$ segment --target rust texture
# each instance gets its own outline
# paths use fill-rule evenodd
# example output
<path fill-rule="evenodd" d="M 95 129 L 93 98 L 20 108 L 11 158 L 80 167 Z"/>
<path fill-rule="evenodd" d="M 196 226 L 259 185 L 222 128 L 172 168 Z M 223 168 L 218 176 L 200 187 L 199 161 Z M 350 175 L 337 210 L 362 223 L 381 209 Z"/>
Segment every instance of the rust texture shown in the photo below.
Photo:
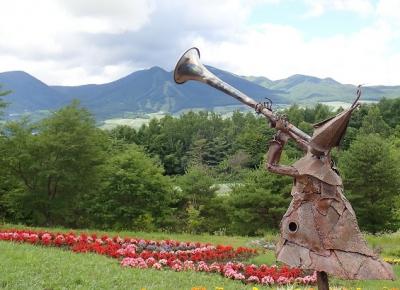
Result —
<path fill-rule="evenodd" d="M 280 240 L 277 247 L 277 260 L 291 266 L 323 272 L 345 279 L 395 279 L 394 274 L 390 265 L 380 259 L 368 246 L 359 229 L 354 211 L 343 193 L 342 179 L 333 165 L 330 155 L 330 150 L 338 145 L 346 130 L 352 112 L 357 105 L 353 105 L 350 109 L 344 111 L 336 116 L 315 125 L 314 134 L 308 142 L 295 137 L 286 129 L 285 120 L 281 120 L 276 123 L 276 127 L 279 131 L 271 142 L 266 161 L 266 169 L 277 174 L 288 175 L 294 177 L 294 183 L 291 193 L 293 198 L 290 205 L 281 222 L 280 229 Z M 305 156 L 290 166 L 279 165 L 280 156 L 285 144 L 291 136 L 305 152 Z"/>
<path fill-rule="evenodd" d="M 331 159 L 330 152 L 332 148 L 338 146 L 345 133 L 352 113 L 356 107 L 361 94 L 360 85 L 357 91 L 357 97 L 350 108 L 333 117 L 314 125 L 314 134 L 310 136 L 293 125 L 284 118 L 272 112 L 271 105 L 261 104 L 224 82 L 209 71 L 200 61 L 200 51 L 196 48 L 191 48 L 185 52 L 179 60 L 174 71 L 174 79 L 176 83 L 181 84 L 190 80 L 198 81 L 209 85 L 231 96 L 250 107 L 254 108 L 256 112 L 265 116 L 278 131 L 270 145 L 266 161 L 266 169 L 277 174 L 292 176 L 295 181 L 291 192 L 293 199 L 281 222 L 281 229 L 280 239 L 277 246 L 277 259 L 282 262 L 294 267 L 318 271 L 318 279 L 322 290 L 327 287 L 327 273 L 345 279 L 395 279 L 394 274 L 390 265 L 380 260 L 378 256 L 369 248 L 361 233 L 352 207 L 344 195 L 342 180 Z M 285 144 L 289 139 L 293 139 L 304 152 L 305 156 L 290 166 L 279 164 L 280 157 Z"/>

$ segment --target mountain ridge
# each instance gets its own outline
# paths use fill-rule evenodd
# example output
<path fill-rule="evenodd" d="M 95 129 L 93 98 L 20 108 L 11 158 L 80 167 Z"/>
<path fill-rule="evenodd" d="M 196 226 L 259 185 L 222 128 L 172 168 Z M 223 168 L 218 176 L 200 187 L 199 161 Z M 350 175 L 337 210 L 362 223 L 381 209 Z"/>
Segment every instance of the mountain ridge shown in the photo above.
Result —
<path fill-rule="evenodd" d="M 133 72 L 119 79 L 103 84 L 90 84 L 75 86 L 50 86 L 24 71 L 13 71 L 0 73 L 0 82 L 3 90 L 12 90 L 12 93 L 4 98 L 10 104 L 5 113 L 18 114 L 43 110 L 54 110 L 69 103 L 73 99 L 77 99 L 99 119 L 105 119 L 115 117 L 121 117 L 129 113 L 150 113 L 160 111 L 172 113 L 193 108 L 200 108 L 211 109 L 224 106 L 241 105 L 238 101 L 213 88 L 197 82 L 189 82 L 184 85 L 177 85 L 173 80 L 173 73 L 156 66 L 153 67 Z M 240 76 L 230 72 L 207 66 L 210 71 L 229 84 L 255 99 L 261 101 L 266 97 L 272 99 L 274 103 L 287 104 L 297 103 L 305 104 L 334 101 L 351 102 L 356 93 L 356 85 L 342 84 L 331 78 L 325 78 L 296 74 L 284 79 L 274 81 L 262 76 Z M 363 88 L 363 100 L 378 100 L 383 97 L 391 98 L 400 96 L 400 86 L 387 86 L 378 85 Z"/>

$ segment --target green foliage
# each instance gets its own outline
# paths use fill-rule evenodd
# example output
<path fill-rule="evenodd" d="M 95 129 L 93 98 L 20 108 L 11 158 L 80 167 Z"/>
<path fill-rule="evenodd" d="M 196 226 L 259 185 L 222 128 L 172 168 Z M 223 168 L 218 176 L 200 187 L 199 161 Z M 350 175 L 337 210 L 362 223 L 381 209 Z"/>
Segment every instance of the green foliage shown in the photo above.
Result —
<path fill-rule="evenodd" d="M 138 141 L 137 132 L 135 129 L 125 125 L 120 125 L 122 126 L 118 126 L 110 131 L 109 133 L 112 138 L 115 139 L 123 141 L 128 144 L 137 143 Z"/>
<path fill-rule="evenodd" d="M 398 226 L 395 213 L 395 199 L 400 193 L 400 174 L 398 164 L 391 151 L 390 143 L 376 134 L 370 134 L 368 135 L 359 135 L 354 142 L 350 145 L 349 150 L 342 154 L 340 160 L 340 167 L 344 175 L 344 184 L 347 195 L 353 206 L 357 215 L 361 229 L 375 233 L 385 229 L 392 230 L 396 230 Z"/>
<path fill-rule="evenodd" d="M 263 168 L 249 172 L 243 184 L 237 186 L 232 193 L 230 204 L 232 208 L 232 224 L 233 232 L 243 235 L 254 235 L 272 229 L 277 229 L 280 221 L 287 208 L 289 201 L 291 178 L 276 175 L 266 172 Z"/>
<path fill-rule="evenodd" d="M 213 160 L 214 156 L 206 156 L 216 151 L 213 147 L 213 142 L 225 125 L 224 120 L 216 114 L 202 112 L 197 114 L 189 111 L 189 113 L 182 115 L 179 119 L 167 116 L 160 120 L 152 120 L 148 126 L 143 126 L 138 132 L 138 144 L 143 145 L 148 153 L 158 156 L 163 164 L 167 174 L 183 174 L 189 163 L 191 155 L 195 154 L 195 157 L 202 161 L 211 163 L 217 162 Z M 220 144 L 226 144 L 222 139 Z M 218 161 L 222 157 L 215 157 Z"/>
<path fill-rule="evenodd" d="M 199 165 L 194 165 L 188 169 L 187 173 L 177 179 L 180 190 L 180 201 L 178 207 L 178 214 L 182 220 L 186 220 L 186 231 L 193 233 L 203 232 L 207 232 L 211 233 L 221 229 L 220 213 L 222 212 L 217 209 L 223 204 L 216 204 L 216 192 L 218 188 L 215 184 L 215 179 L 211 176 L 211 172 L 205 166 Z M 211 223 L 212 220 L 218 223 Z M 223 223 L 227 222 L 223 219 Z"/>
<path fill-rule="evenodd" d="M 275 229 L 288 205 L 291 179 L 267 173 L 260 167 L 275 130 L 271 128 L 265 118 L 252 113 L 235 112 L 230 118 L 222 118 L 219 114 L 203 112 L 190 112 L 177 117 L 167 116 L 159 120 L 154 119 L 137 130 L 123 125 L 105 133 L 97 129 L 90 114 L 74 103 L 35 123 L 25 119 L 14 122 L 7 122 L 0 134 L 0 218 L 10 221 L 39 225 L 56 224 L 64 226 L 151 230 L 158 229 L 182 232 L 243 234 L 254 235 L 266 230 Z M 345 188 L 361 220 L 362 228 L 371 231 L 393 230 L 399 227 L 400 209 L 397 183 L 400 160 L 400 128 L 398 124 L 400 100 L 383 100 L 379 104 L 363 105 L 354 112 L 340 149 L 333 152 L 333 159 L 340 159 L 344 174 Z M 312 124 L 338 113 L 323 105 L 303 108 L 295 105 L 280 112 L 303 131 L 312 134 Z M 290 140 L 285 147 L 282 164 L 291 164 L 305 154 Z M 218 193 L 218 184 L 237 185 L 232 192 Z M 379 211 L 380 215 L 371 215 L 370 211 Z"/>
<path fill-rule="evenodd" d="M 0 98 L 0 116 L 3 114 L 2 110 L 6 107 L 7 103 L 5 102 Z M 3 91 L 1 90 L 2 86 L 0 84 L 0 97 L 8 95 L 10 93 L 12 92 L 10 91 Z"/>
<path fill-rule="evenodd" d="M 86 110 L 79 108 L 76 102 L 56 112 L 50 117 L 37 124 L 31 125 L 25 120 L 9 123 L 6 127 L 6 136 L 3 140 L 0 155 L 0 162 L 3 168 L 7 171 L 9 176 L 16 182 L 14 188 L 8 191 L 3 198 L 10 212 L 15 213 L 14 219 L 34 224 L 55 224 L 78 225 L 81 213 L 78 205 L 84 194 L 97 189 L 99 177 L 99 170 L 103 157 L 102 152 L 107 140 L 102 132 L 96 128 L 94 120 Z"/>
<path fill-rule="evenodd" d="M 390 128 L 386 123 L 383 118 L 379 108 L 380 107 L 374 106 L 369 109 L 368 114 L 364 117 L 360 131 L 361 134 L 378 134 L 382 136 L 383 137 L 388 137 L 388 136 L 390 132 Z"/>
<path fill-rule="evenodd" d="M 135 145 L 130 145 L 124 150 L 111 157 L 106 163 L 103 181 L 104 188 L 100 191 L 93 194 L 88 202 L 89 212 L 93 218 L 94 226 L 104 228 L 129 229 L 149 230 L 154 229 L 155 226 L 160 227 L 165 226 L 164 218 L 170 213 L 169 206 L 173 200 L 173 194 L 172 185 L 168 177 L 163 176 L 163 169 L 143 152 Z"/>
<path fill-rule="evenodd" d="M 400 122 L 400 98 L 392 99 L 390 99 L 382 98 L 378 104 L 379 109 L 382 115 L 383 120 L 392 128 L 396 127 Z"/>

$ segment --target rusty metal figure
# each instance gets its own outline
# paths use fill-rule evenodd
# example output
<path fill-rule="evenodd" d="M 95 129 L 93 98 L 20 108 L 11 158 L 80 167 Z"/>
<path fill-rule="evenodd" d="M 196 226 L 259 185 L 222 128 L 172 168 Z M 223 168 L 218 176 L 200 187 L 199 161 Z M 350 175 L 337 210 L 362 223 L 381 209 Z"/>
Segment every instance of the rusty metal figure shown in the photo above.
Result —
<path fill-rule="evenodd" d="M 314 125 L 314 134 L 308 142 L 298 138 L 286 129 L 285 120 L 281 119 L 276 122 L 276 126 L 279 130 L 271 144 L 267 154 L 266 169 L 275 173 L 294 177 L 294 184 L 291 192 L 293 199 L 281 222 L 280 231 L 281 231 L 280 240 L 277 246 L 277 260 L 294 267 L 305 269 L 311 269 L 345 279 L 394 279 L 394 275 L 390 265 L 380 260 L 377 255 L 368 246 L 359 229 L 354 211 L 352 207 L 344 195 L 342 180 L 331 159 L 330 152 L 332 148 L 337 146 L 345 133 L 351 114 L 357 106 L 356 101 L 351 107 L 334 117 Z M 280 156 L 285 144 L 290 137 L 305 151 L 305 156 L 290 166 L 279 165 Z"/>
<path fill-rule="evenodd" d="M 359 229 L 354 211 L 343 193 L 343 186 L 341 178 L 331 159 L 330 151 L 339 144 L 346 131 L 351 115 L 358 105 L 357 102 L 361 94 L 360 87 L 357 91 L 357 98 L 350 108 L 333 117 L 314 125 L 314 134 L 310 136 L 291 124 L 283 117 L 272 112 L 270 105 L 258 103 L 251 98 L 224 82 L 209 71 L 200 62 L 200 52 L 196 47 L 185 52 L 178 62 L 174 72 L 175 83 L 181 84 L 189 80 L 196 80 L 207 84 L 235 98 L 239 101 L 255 109 L 257 113 L 264 115 L 278 131 L 271 143 L 267 154 L 266 169 L 277 174 L 292 176 L 295 181 L 291 192 L 293 199 L 281 222 L 281 233 L 280 240 L 277 246 L 277 260 L 294 267 L 316 270 L 318 274 L 318 285 L 320 289 L 328 289 L 328 282 L 327 273 L 345 279 L 394 279 L 394 275 L 390 265 L 382 261 L 378 257 L 367 245 Z M 279 161 L 284 146 L 291 137 L 305 153 L 305 156 L 290 166 L 280 165 Z"/>

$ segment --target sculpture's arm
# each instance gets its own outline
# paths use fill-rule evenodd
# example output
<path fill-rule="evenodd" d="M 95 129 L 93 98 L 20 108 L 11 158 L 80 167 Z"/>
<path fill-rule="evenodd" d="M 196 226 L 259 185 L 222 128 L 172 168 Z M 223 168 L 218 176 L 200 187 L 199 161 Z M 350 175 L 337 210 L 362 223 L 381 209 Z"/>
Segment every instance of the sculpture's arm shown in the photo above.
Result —
<path fill-rule="evenodd" d="M 281 131 L 278 131 L 274 138 L 270 143 L 270 146 L 267 155 L 265 167 L 268 171 L 278 174 L 291 176 L 294 177 L 299 176 L 297 169 L 291 166 L 282 165 L 278 164 L 280 159 L 283 148 L 290 136 L 288 134 Z"/>
<path fill-rule="evenodd" d="M 301 150 L 303 150 L 305 152 L 309 151 L 308 150 L 308 142 L 300 138 L 296 135 L 289 131 L 288 132 L 288 133 L 293 140 L 297 143 Z"/>
<path fill-rule="evenodd" d="M 305 152 L 309 151 L 308 150 L 308 142 L 307 140 L 302 138 L 298 135 L 293 133 L 292 131 L 288 130 L 288 124 L 289 124 L 286 118 L 280 117 L 275 123 L 275 127 L 278 131 L 279 130 L 289 136 L 297 143 L 301 150 L 302 150 Z"/>

